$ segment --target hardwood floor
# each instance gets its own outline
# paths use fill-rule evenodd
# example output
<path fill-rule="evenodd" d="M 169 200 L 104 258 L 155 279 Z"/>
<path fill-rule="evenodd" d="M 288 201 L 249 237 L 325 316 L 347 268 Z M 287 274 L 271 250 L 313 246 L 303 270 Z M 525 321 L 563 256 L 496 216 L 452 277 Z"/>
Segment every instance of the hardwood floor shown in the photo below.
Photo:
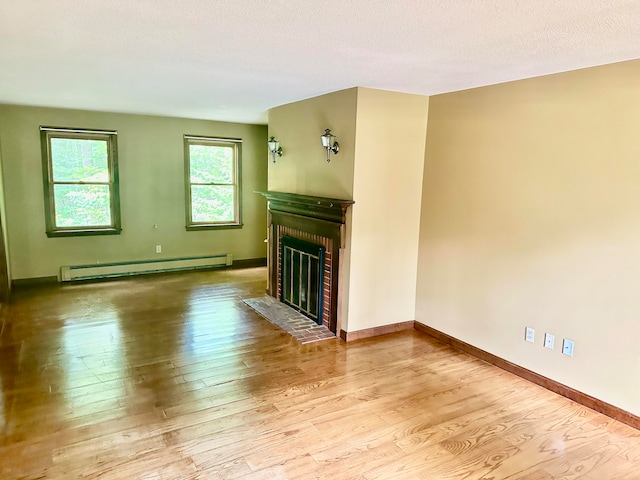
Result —
<path fill-rule="evenodd" d="M 0 311 L 6 321 L 0 340 L 0 479 L 277 479 L 281 478 L 386 479 L 594 479 L 639 479 L 640 432 L 490 365 L 456 351 L 414 330 L 346 344 L 336 339 L 301 346 L 240 301 L 264 293 L 266 270 L 260 268 L 152 276 L 99 283 L 44 287 L 16 292 L 14 302 Z"/>

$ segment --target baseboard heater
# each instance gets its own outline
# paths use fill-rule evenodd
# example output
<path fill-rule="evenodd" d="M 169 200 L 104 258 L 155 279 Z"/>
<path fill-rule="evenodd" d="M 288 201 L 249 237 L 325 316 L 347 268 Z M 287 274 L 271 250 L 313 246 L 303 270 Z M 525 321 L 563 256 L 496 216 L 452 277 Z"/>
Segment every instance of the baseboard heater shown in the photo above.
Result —
<path fill-rule="evenodd" d="M 219 266 L 230 266 L 232 263 L 232 254 L 220 254 L 222 255 L 168 259 L 148 260 L 112 263 L 81 265 L 61 266 L 61 281 L 68 281 L 116 277 L 151 273 L 208 268 Z"/>

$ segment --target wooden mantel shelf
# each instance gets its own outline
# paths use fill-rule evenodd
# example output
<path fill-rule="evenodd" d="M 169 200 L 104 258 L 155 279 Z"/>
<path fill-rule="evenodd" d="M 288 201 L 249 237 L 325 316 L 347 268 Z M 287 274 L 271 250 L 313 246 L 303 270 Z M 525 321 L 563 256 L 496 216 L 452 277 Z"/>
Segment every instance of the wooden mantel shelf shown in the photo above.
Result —
<path fill-rule="evenodd" d="M 269 191 L 257 191 L 256 193 L 260 194 L 266 197 L 269 202 L 269 210 L 274 211 L 295 214 L 318 219 L 344 224 L 346 212 L 349 206 L 356 202 L 350 200 L 329 198 L 303 195 L 292 193 Z"/>

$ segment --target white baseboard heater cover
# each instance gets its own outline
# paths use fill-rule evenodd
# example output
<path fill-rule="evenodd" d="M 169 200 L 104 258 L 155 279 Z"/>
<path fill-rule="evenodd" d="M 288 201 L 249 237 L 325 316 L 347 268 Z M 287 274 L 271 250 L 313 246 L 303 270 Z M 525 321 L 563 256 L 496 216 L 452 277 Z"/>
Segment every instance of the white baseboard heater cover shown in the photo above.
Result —
<path fill-rule="evenodd" d="M 126 262 L 82 265 L 61 266 L 61 281 L 69 281 L 115 277 L 160 272 L 165 272 L 213 267 L 218 266 L 230 266 L 232 263 L 232 254 L 223 254 L 219 255 L 183 258 L 150 260 Z"/>

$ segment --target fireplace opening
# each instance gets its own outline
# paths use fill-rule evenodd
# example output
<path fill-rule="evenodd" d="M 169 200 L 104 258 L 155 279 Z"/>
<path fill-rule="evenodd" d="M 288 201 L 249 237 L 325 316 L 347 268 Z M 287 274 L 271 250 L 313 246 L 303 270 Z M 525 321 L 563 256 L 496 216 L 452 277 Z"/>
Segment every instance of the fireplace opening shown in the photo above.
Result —
<path fill-rule="evenodd" d="M 285 235 L 281 239 L 280 265 L 281 275 L 281 301 L 297 310 L 317 323 L 322 325 L 325 252 L 325 246 L 312 243 Z"/>

